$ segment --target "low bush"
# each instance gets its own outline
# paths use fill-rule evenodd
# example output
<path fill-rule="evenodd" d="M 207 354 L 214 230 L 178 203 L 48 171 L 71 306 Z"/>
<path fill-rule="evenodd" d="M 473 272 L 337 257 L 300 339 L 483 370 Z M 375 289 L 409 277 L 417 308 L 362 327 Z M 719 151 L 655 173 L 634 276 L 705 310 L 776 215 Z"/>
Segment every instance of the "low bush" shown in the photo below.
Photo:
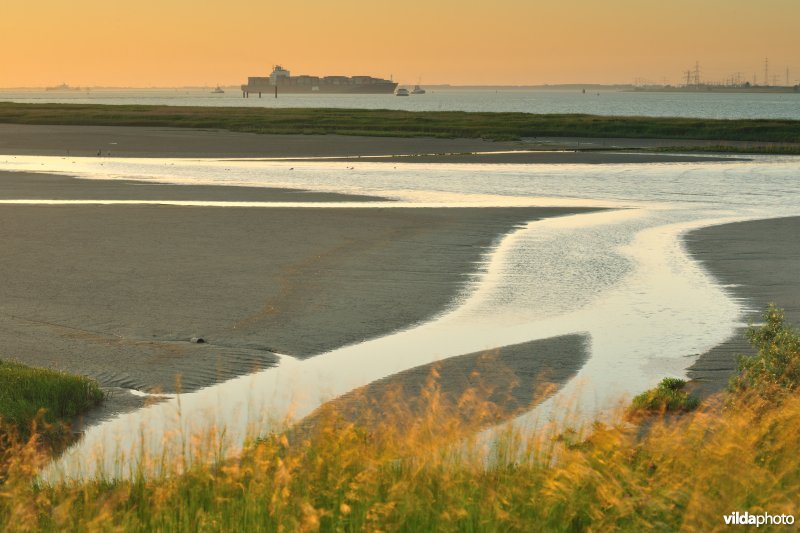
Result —
<path fill-rule="evenodd" d="M 683 390 L 686 385 L 686 381 L 681 379 L 668 377 L 662 380 L 656 388 L 647 391 L 635 397 L 632 402 L 632 410 L 635 412 L 649 412 L 654 413 L 677 412 L 685 412 L 693 410 L 697 408 L 699 404 L 699 399 L 689 394 Z"/>
<path fill-rule="evenodd" d="M 759 327 L 751 327 L 747 333 L 751 343 L 757 351 L 756 355 L 741 357 L 738 364 L 738 373 L 732 377 L 729 388 L 734 393 L 753 391 L 764 398 L 776 401 L 786 394 L 796 391 L 800 385 L 800 333 L 785 323 L 784 312 L 771 304 L 764 315 L 764 324 Z"/>

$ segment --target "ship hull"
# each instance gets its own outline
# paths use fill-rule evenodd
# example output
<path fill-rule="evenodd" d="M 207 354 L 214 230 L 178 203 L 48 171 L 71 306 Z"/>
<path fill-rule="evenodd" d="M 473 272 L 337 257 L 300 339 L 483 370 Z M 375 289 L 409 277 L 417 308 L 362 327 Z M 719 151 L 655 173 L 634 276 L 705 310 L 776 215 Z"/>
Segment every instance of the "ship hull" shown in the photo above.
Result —
<path fill-rule="evenodd" d="M 343 84 L 339 85 L 329 84 L 309 85 L 279 84 L 277 87 L 278 94 L 392 94 L 397 86 L 397 83 L 386 83 L 384 84 Z M 241 90 L 246 94 L 274 94 L 276 86 L 270 84 L 250 85 L 242 85 Z"/>

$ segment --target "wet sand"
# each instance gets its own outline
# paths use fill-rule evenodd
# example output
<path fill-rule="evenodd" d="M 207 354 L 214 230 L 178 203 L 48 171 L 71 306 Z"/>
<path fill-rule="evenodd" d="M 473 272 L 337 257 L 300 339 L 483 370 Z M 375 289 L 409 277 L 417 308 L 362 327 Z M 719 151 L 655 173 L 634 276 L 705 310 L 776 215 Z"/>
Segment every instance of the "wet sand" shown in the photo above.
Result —
<path fill-rule="evenodd" d="M 488 164 L 590 164 L 594 165 L 605 164 L 679 163 L 697 162 L 744 161 L 748 159 L 705 155 L 663 154 L 640 152 L 602 151 L 598 150 L 584 151 L 551 151 L 535 150 L 500 153 L 465 153 L 393 156 L 362 158 L 346 158 L 345 161 L 362 161 L 390 163 L 413 163 Z"/>
<path fill-rule="evenodd" d="M 0 199 L 109 200 L 174 201 L 221 201 L 244 202 L 329 202 L 352 201 L 365 202 L 386 200 L 376 196 L 352 195 L 291 189 L 233 186 L 178 185 L 128 180 L 89 180 L 60 175 L 23 172 L 0 172 Z"/>
<path fill-rule="evenodd" d="M 512 142 L 498 143 L 475 139 L 395 138 L 330 135 L 265 135 L 214 130 L 113 126 L 68 126 L 0 124 L 0 153 L 23 155 L 87 156 L 108 155 L 120 157 L 208 157 L 217 158 L 256 157 L 282 158 L 289 157 L 335 157 L 339 156 L 468 152 L 482 151 L 515 150 L 520 148 L 520 143 Z"/>
<path fill-rule="evenodd" d="M 588 358 L 588 346 L 590 339 L 583 335 L 575 334 L 533 341 L 449 358 L 432 364 L 416 367 L 378 381 L 330 402 L 325 408 L 334 408 L 337 414 L 347 419 L 367 423 L 371 420 L 381 423 L 406 422 L 430 408 L 430 394 L 436 392 L 440 394 L 441 407 L 453 410 L 452 415 L 462 418 L 464 422 L 484 426 L 498 424 L 530 409 L 552 395 L 559 387 L 575 376 Z M 305 420 L 305 427 L 313 427 L 313 421 L 321 414 L 319 410 Z M 467 401 L 460 407 L 456 407 L 460 400 Z"/>
<path fill-rule="evenodd" d="M 214 208 L 161 206 L 22 206 L 0 205 L 0 279 L 0 354 L 32 365 L 58 368 L 95 377 L 106 387 L 175 391 L 177 374 L 183 390 L 194 390 L 276 362 L 275 352 L 303 358 L 403 328 L 432 317 L 452 303 L 478 269 L 477 263 L 498 238 L 525 221 L 586 210 L 553 208 L 413 209 Z M 157 197 L 162 185 L 114 182 L 121 197 Z M 222 201 L 240 193 L 240 188 L 217 187 L 208 194 Z M 78 189 L 107 188 L 108 182 L 71 180 Z M 23 184 L 17 193 L 28 195 L 26 179 L 17 177 Z M 205 344 L 190 343 L 192 336 L 205 338 Z M 6 188 L 2 197 L 15 196 Z"/>
<path fill-rule="evenodd" d="M 497 142 L 475 139 L 403 138 L 329 135 L 264 135 L 213 130 L 112 126 L 76 126 L 0 124 L 0 154 L 22 155 L 75 156 L 235 158 L 280 158 L 388 156 L 377 161 L 389 162 L 506 164 L 510 163 L 543 164 L 566 163 L 608 164 L 663 162 L 696 162 L 721 160 L 713 156 L 608 152 L 598 151 L 549 153 L 554 147 L 535 139 L 520 141 Z M 634 140 L 626 143 L 626 147 L 651 146 L 646 139 L 637 144 Z M 475 152 L 522 151 L 517 154 L 471 154 Z M 397 156 L 417 155 L 411 159 Z"/>
<path fill-rule="evenodd" d="M 742 149 L 763 148 L 800 147 L 800 143 L 790 143 L 747 141 L 713 140 L 690 139 L 622 138 L 556 137 L 529 137 L 522 140 L 528 145 L 535 146 L 540 149 L 563 150 L 616 150 L 635 149 L 640 150 L 685 147 L 712 148 L 722 146 Z"/>
<path fill-rule="evenodd" d="M 685 238 L 688 250 L 697 259 L 723 284 L 732 286 L 728 289 L 734 297 L 742 299 L 746 308 L 750 310 L 745 317 L 745 322 L 758 323 L 768 303 L 774 303 L 785 310 L 787 321 L 796 326 L 800 325 L 800 228 L 800 217 L 790 217 L 728 224 L 706 228 L 691 232 Z M 753 350 L 745 338 L 746 327 L 737 330 L 730 339 L 701 356 L 689 370 L 688 375 L 693 381 L 695 392 L 704 396 L 722 390 L 726 385 L 731 374 L 735 371 L 737 355 L 742 354 L 753 355 Z"/>

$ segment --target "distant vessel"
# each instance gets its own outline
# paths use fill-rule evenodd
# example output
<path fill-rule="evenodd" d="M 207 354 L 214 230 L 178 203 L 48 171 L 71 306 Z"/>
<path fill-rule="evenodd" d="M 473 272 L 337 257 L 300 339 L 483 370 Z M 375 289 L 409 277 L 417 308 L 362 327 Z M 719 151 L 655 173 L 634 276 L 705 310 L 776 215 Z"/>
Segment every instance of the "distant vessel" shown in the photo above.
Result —
<path fill-rule="evenodd" d="M 421 86 L 416 84 L 411 92 L 411 94 L 426 94 L 426 90 L 421 88 Z"/>
<path fill-rule="evenodd" d="M 211 93 L 216 94 L 224 94 L 225 91 L 219 86 L 216 87 L 216 88 L 211 91 Z"/>
<path fill-rule="evenodd" d="M 395 94 L 397 96 L 409 96 L 409 92 L 407 89 L 403 88 L 398 88 Z"/>
<path fill-rule="evenodd" d="M 47 91 L 77 91 L 82 90 L 78 87 L 72 87 L 66 84 L 67 83 L 63 83 L 57 86 L 47 87 L 44 89 Z"/>
<path fill-rule="evenodd" d="M 251 93 L 279 93 L 321 93 L 360 94 L 392 94 L 397 86 L 394 81 L 368 76 L 329 76 L 321 77 L 305 75 L 291 76 L 290 72 L 277 64 L 269 77 L 249 77 L 247 84 L 241 86 L 243 96 L 247 97 Z"/>

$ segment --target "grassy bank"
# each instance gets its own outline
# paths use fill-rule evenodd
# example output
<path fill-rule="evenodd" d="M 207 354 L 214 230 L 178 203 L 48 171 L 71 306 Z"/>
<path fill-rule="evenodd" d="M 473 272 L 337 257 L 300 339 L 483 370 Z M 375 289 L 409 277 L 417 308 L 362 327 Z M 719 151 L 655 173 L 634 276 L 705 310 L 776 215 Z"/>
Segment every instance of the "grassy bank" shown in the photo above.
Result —
<path fill-rule="evenodd" d="M 103 399 L 103 393 L 94 381 L 84 377 L 40 368 L 31 368 L 17 363 L 0 360 L 0 426 L 6 424 L 25 434 L 30 428 L 35 419 L 39 418 L 44 424 L 56 424 L 67 421 L 96 405 Z"/>
<path fill-rule="evenodd" d="M 61 104 L 25 104 L 0 102 L 0 123 L 67 125 L 149 126 L 221 129 L 240 132 L 283 134 L 331 134 L 410 137 L 425 136 L 455 138 L 479 138 L 502 140 L 549 136 L 687 139 L 792 143 L 800 142 L 800 121 L 784 120 L 728 120 L 638 117 L 615 117 L 584 115 L 540 115 L 521 113 L 414 112 L 386 110 L 326 109 L 288 109 L 152 106 Z"/>
<path fill-rule="evenodd" d="M 13 460 L 6 459 L 10 476 L 0 490 L 0 529 L 167 531 L 370 531 L 579 531 L 714 530 L 724 528 L 723 516 L 735 512 L 796 514 L 800 504 L 800 399 L 797 395 L 800 335 L 783 323 L 780 313 L 771 308 L 765 326 L 751 333 L 759 355 L 744 361 L 728 396 L 682 416 L 654 420 L 643 433 L 622 418 L 584 430 L 553 427 L 531 434 L 509 431 L 490 445 L 470 437 L 477 428 L 460 414 L 473 411 L 480 420 L 482 400 L 471 394 L 451 402 L 442 396 L 432 379 L 424 394 L 424 408 L 411 411 L 396 403 L 380 412 L 378 426 L 347 421 L 329 409 L 320 414 L 316 430 L 305 435 L 301 443 L 280 434 L 255 444 L 241 458 L 214 466 L 198 462 L 182 475 L 126 482 L 100 482 L 44 487 L 31 484 L 31 476 L 45 460 L 20 442 Z M 671 381 L 663 386 L 674 390 L 678 386 Z"/>

